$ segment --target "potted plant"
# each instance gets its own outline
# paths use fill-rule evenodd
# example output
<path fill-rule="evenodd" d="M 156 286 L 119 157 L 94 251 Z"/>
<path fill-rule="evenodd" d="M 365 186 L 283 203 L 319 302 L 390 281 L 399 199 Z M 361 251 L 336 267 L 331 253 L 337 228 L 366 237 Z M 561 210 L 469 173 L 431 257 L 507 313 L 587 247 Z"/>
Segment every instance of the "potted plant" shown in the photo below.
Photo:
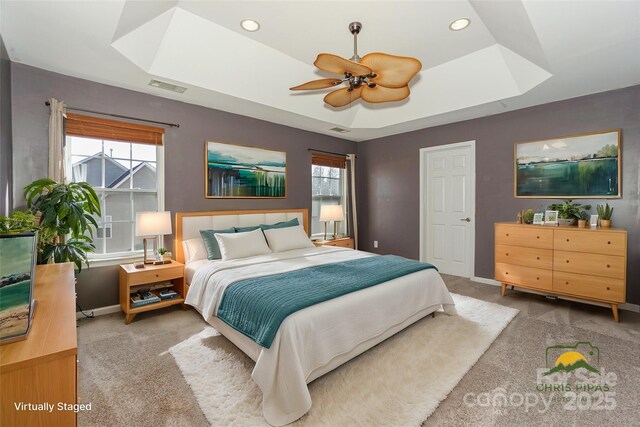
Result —
<path fill-rule="evenodd" d="M 575 225 L 576 221 L 582 218 L 582 212 L 585 212 L 591 209 L 591 205 L 584 205 L 577 203 L 572 203 L 572 200 L 568 199 L 561 203 L 556 203 L 549 205 L 548 209 L 551 210 L 558 211 L 558 224 L 561 226 L 568 226 Z"/>
<path fill-rule="evenodd" d="M 162 261 L 165 263 L 170 263 L 171 261 L 172 253 L 167 251 L 166 248 L 162 247 L 157 250 L 157 251 L 160 256 Z"/>
<path fill-rule="evenodd" d="M 585 211 L 584 210 L 581 214 L 581 218 L 579 219 L 578 220 L 578 227 L 581 228 L 586 228 L 587 222 L 589 218 L 589 214 Z"/>
<path fill-rule="evenodd" d="M 525 210 L 522 216 L 523 222 L 527 224 L 532 224 L 535 212 L 531 209 Z"/>
<path fill-rule="evenodd" d="M 87 253 L 94 251 L 92 226 L 97 228 L 98 224 L 93 216 L 101 216 L 100 202 L 97 195 L 91 186 L 85 182 L 62 184 L 50 179 L 39 179 L 25 187 L 25 197 L 29 208 L 33 214 L 39 215 L 39 221 L 38 228 L 40 232 L 42 243 L 38 249 L 38 263 L 57 262 L 73 262 L 79 272 L 83 263 L 88 266 Z"/>
<path fill-rule="evenodd" d="M 612 222 L 611 217 L 613 212 L 613 208 L 606 203 L 605 205 L 597 205 L 596 207 L 600 222 L 601 227 L 612 227 Z"/>

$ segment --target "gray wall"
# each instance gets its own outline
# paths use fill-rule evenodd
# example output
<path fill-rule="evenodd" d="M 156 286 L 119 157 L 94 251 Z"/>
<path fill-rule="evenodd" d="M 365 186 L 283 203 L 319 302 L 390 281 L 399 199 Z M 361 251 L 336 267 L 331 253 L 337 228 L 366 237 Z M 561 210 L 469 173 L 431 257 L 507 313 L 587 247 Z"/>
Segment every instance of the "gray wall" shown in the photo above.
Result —
<path fill-rule="evenodd" d="M 640 304 L 640 210 L 639 206 L 640 126 L 640 85 L 629 88 L 543 105 L 473 120 L 435 127 L 364 142 L 358 144 L 358 161 L 360 232 L 360 249 L 382 253 L 393 253 L 417 259 L 419 254 L 419 148 L 472 140 L 476 140 L 476 219 L 475 276 L 493 278 L 494 248 L 493 223 L 500 221 L 514 221 L 517 211 L 528 208 L 539 209 L 554 201 L 547 199 L 517 199 L 513 197 L 513 143 L 520 141 L 542 139 L 618 128 L 622 129 L 623 197 L 607 201 L 614 207 L 614 225 L 628 230 L 627 302 Z M 379 240 L 379 249 L 373 249 L 373 240 Z M 585 200 L 594 205 L 604 200 Z"/>
<path fill-rule="evenodd" d="M 0 36 L 0 215 L 9 215 L 12 209 L 12 121 L 11 98 L 11 66 L 7 52 L 2 38 Z"/>
<path fill-rule="evenodd" d="M 287 208 L 311 207 L 311 155 L 308 148 L 342 152 L 355 152 L 355 143 L 327 136 L 220 111 L 92 82 L 54 73 L 12 62 L 12 89 L 14 164 L 21 166 L 14 171 L 15 208 L 23 205 L 22 188 L 35 179 L 45 176 L 47 165 L 47 133 L 49 110 L 43 103 L 51 97 L 64 101 L 70 106 L 181 124 L 179 128 L 167 128 L 165 136 L 165 208 L 173 213 L 182 211 Z M 204 143 L 206 139 L 222 142 L 263 147 L 287 152 L 288 168 L 288 180 L 287 197 L 283 199 L 204 199 Z M 118 286 L 117 267 L 91 268 L 80 274 L 77 288 L 79 304 L 85 309 L 118 304 Z M 172 249 L 173 243 L 167 238 L 165 246 Z"/>

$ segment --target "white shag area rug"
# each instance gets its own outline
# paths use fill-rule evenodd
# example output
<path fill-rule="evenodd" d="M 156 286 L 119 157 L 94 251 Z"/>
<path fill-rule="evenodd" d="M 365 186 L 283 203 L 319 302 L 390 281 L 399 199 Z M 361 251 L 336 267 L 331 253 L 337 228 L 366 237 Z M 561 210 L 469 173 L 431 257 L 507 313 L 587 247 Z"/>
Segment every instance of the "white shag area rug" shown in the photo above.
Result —
<path fill-rule="evenodd" d="M 450 316 L 438 311 L 435 318 L 428 316 L 349 362 L 309 384 L 313 405 L 310 411 L 293 425 L 304 426 L 327 425 L 418 426 L 429 417 L 517 314 L 518 310 L 452 293 L 458 314 Z M 210 326 L 203 331 L 176 345 L 169 350 L 175 359 L 184 377 L 192 389 L 207 420 L 214 426 L 268 426 L 262 415 L 260 390 L 250 377 L 254 362 Z"/>

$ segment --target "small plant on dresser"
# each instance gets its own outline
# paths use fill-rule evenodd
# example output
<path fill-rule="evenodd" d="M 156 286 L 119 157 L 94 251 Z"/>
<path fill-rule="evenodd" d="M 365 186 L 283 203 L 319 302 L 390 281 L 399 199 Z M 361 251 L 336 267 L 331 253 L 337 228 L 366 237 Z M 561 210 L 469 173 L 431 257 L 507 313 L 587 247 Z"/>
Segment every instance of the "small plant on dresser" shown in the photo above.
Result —
<path fill-rule="evenodd" d="M 600 219 L 600 223 L 601 227 L 612 227 L 612 221 L 611 219 L 613 211 L 613 208 L 606 203 L 605 205 L 597 205 L 596 208 Z"/>

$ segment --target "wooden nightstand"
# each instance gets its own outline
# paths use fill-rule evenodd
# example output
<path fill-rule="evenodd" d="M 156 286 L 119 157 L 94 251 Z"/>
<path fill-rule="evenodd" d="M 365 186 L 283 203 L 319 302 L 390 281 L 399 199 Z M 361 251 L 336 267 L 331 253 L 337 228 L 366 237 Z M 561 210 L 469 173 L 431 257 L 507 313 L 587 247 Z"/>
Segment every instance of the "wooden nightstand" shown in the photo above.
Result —
<path fill-rule="evenodd" d="M 147 265 L 142 269 L 136 269 L 133 264 L 128 264 L 120 265 L 119 276 L 119 286 L 120 304 L 122 309 L 125 314 L 125 324 L 129 324 L 134 318 L 139 313 L 184 303 L 185 293 L 184 264 L 173 260 L 170 264 L 156 265 Z M 134 289 L 134 294 L 137 289 L 148 289 L 154 284 L 160 282 L 172 282 L 172 289 L 178 293 L 179 297 L 145 305 L 138 307 L 132 307 L 130 300 L 130 295 L 133 287 Z"/>
<path fill-rule="evenodd" d="M 354 239 L 350 237 L 346 237 L 344 238 L 339 238 L 332 240 L 317 240 L 313 242 L 317 247 L 324 246 L 334 246 L 345 247 L 353 249 L 354 247 Z"/>

